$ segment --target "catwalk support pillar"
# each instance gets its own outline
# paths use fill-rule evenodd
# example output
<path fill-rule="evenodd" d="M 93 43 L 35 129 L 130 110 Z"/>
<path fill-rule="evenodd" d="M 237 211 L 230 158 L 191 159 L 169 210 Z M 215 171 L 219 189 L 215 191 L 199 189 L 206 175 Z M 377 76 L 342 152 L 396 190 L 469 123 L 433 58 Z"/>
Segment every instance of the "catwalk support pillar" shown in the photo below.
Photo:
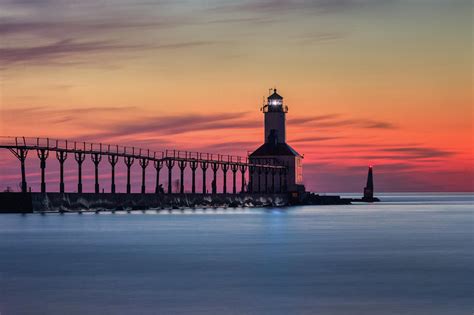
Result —
<path fill-rule="evenodd" d="M 16 149 L 8 149 L 19 159 L 21 166 L 21 175 L 22 179 L 21 184 L 21 191 L 24 193 L 28 192 L 27 191 L 26 172 L 25 165 L 25 161 L 28 153 L 28 149 L 20 148 Z"/>
<path fill-rule="evenodd" d="M 187 163 L 186 161 L 181 160 L 179 161 L 178 162 L 178 166 L 180 170 L 180 193 L 183 194 L 184 192 L 184 173 Z"/>
<path fill-rule="evenodd" d="M 249 193 L 254 193 L 254 183 L 255 175 L 256 169 L 255 171 L 255 166 L 249 166 L 249 178 L 248 189 L 247 189 Z"/>
<path fill-rule="evenodd" d="M 131 177 L 130 171 L 131 173 L 131 166 L 132 166 L 134 162 L 134 158 L 129 156 L 124 157 L 124 159 L 127 169 L 127 175 L 126 192 L 128 194 L 132 193 L 131 192 L 130 175 Z"/>
<path fill-rule="evenodd" d="M 99 163 L 100 163 L 102 159 L 102 155 L 99 153 L 94 153 L 90 155 L 93 163 L 94 163 L 95 175 L 95 193 L 99 193 L 100 192 L 99 181 L 99 170 L 98 172 Z"/>
<path fill-rule="evenodd" d="M 212 190 L 212 194 L 216 194 L 217 192 L 217 172 L 219 168 L 219 164 L 217 163 L 211 163 L 211 168 L 213 172 Z"/>
<path fill-rule="evenodd" d="M 196 193 L 195 180 L 196 170 L 198 166 L 198 162 L 196 161 L 190 161 L 190 166 L 192 173 L 192 193 L 194 194 Z"/>
<path fill-rule="evenodd" d="M 203 179 L 202 186 L 202 193 L 205 194 L 207 193 L 206 180 L 206 173 L 209 166 L 209 163 L 207 162 L 201 162 L 202 176 L 203 174 L 202 181 Z"/>
<path fill-rule="evenodd" d="M 74 156 L 76 161 L 78 165 L 78 193 L 82 193 L 83 189 L 82 188 L 82 163 L 84 162 L 85 158 L 85 153 L 81 152 L 75 152 L 75 154 Z"/>
<path fill-rule="evenodd" d="M 222 167 L 223 177 L 223 193 L 226 194 L 227 192 L 227 172 L 229 168 L 229 164 L 222 164 L 221 169 Z"/>
<path fill-rule="evenodd" d="M 168 169 L 168 189 L 167 193 L 170 194 L 172 193 L 172 169 L 175 164 L 175 161 L 170 159 L 166 160 L 166 165 Z"/>
<path fill-rule="evenodd" d="M 150 161 L 146 158 L 141 158 L 139 161 L 139 163 L 142 168 L 142 178 L 141 193 L 144 194 L 145 194 L 146 190 L 146 167 L 148 166 L 149 162 Z"/>
<path fill-rule="evenodd" d="M 240 165 L 241 179 L 241 192 L 242 194 L 245 193 L 245 175 L 247 167 L 246 165 Z"/>
<path fill-rule="evenodd" d="M 41 176 L 41 193 L 46 193 L 45 173 L 46 163 L 46 159 L 47 159 L 49 155 L 49 151 L 45 149 L 41 149 L 36 151 L 40 160 Z"/>
<path fill-rule="evenodd" d="M 67 152 L 63 151 L 56 151 L 56 156 L 60 164 L 60 189 L 59 187 L 60 193 L 64 193 L 65 192 L 64 179 L 64 163 L 67 158 Z"/>
<path fill-rule="evenodd" d="M 232 193 L 235 194 L 236 194 L 237 189 L 236 186 L 236 174 L 238 170 L 238 165 L 236 164 L 231 164 L 232 178 L 233 185 L 232 188 Z"/>
<path fill-rule="evenodd" d="M 116 155 L 109 155 L 108 158 L 108 160 L 111 166 L 111 193 L 115 193 L 116 192 L 115 177 L 115 167 L 118 161 L 118 156 Z"/>

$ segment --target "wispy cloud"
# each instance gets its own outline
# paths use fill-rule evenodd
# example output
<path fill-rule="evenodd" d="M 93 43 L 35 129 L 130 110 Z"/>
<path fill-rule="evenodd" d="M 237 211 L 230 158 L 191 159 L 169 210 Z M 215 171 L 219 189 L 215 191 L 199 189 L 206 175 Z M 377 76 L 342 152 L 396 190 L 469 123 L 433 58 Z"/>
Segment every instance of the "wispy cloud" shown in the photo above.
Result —
<path fill-rule="evenodd" d="M 313 156 L 317 155 L 318 159 L 336 161 L 340 161 L 344 164 L 350 161 L 359 161 L 364 160 L 368 163 L 374 163 L 382 161 L 384 165 L 390 161 L 393 163 L 422 163 L 425 165 L 438 163 L 448 158 L 452 158 L 457 153 L 439 148 L 432 147 L 421 144 L 415 144 L 408 146 L 387 145 L 382 143 L 378 144 L 364 143 L 355 145 L 349 142 L 345 141 L 337 144 L 327 145 L 328 144 L 321 145 L 318 152 L 312 152 Z"/>
<path fill-rule="evenodd" d="M 102 131 L 105 123 L 121 119 L 120 116 L 133 116 L 135 106 L 108 106 L 110 107 L 101 106 L 65 107 L 66 108 L 57 107 L 35 106 L 24 106 L 15 108 L 8 108 L 0 110 L 1 118 L 4 121 L 14 121 L 21 126 L 36 126 L 35 130 L 35 134 L 25 134 L 32 136 L 44 136 L 54 138 L 70 137 L 71 133 L 75 137 L 85 137 L 92 132 L 96 133 Z M 57 134 L 51 133 L 52 128 L 54 130 L 68 130 L 69 135 Z M 79 139 L 84 141 L 89 139 Z"/>
<path fill-rule="evenodd" d="M 5 65 L 9 65 L 17 63 L 22 63 L 39 64 L 43 65 L 46 63 L 60 63 L 64 61 L 71 64 L 71 61 L 78 61 L 85 57 L 95 57 L 99 54 L 107 52 L 114 52 L 127 50 L 160 49 L 170 50 L 201 46 L 214 44 L 214 42 L 208 41 L 196 41 L 169 43 L 153 45 L 143 44 L 122 44 L 118 42 L 110 41 L 81 41 L 73 39 L 66 39 L 47 44 L 29 47 L 0 48 L 0 62 Z"/>
<path fill-rule="evenodd" d="M 112 20 L 108 21 L 98 21 L 94 20 L 90 21 L 61 20 L 51 21 L 20 21 L 13 19 L 6 19 L 0 19 L 0 36 L 23 34 L 33 34 L 40 35 L 47 38 L 53 38 L 62 37 L 67 34 L 70 36 L 82 36 L 102 33 L 113 30 L 136 29 L 162 29 L 182 25 L 183 21 L 173 20 L 175 21 L 147 21 L 143 22 L 133 21 Z"/>
<path fill-rule="evenodd" d="M 169 116 L 163 116 L 163 115 L 145 118 L 140 118 L 136 120 L 125 122 L 109 127 L 107 132 L 104 133 L 104 136 L 109 137 L 125 135 L 153 133 L 159 135 L 173 135 L 191 132 L 195 132 L 207 130 L 230 129 L 255 128 L 258 125 L 256 121 L 245 119 L 248 113 L 243 112 L 239 113 L 220 113 L 205 115 L 198 115 L 192 114 Z"/>
<path fill-rule="evenodd" d="M 125 45 L 107 41 L 92 41 L 82 42 L 72 39 L 66 39 L 47 44 L 28 47 L 4 47 L 0 48 L 0 62 L 4 64 L 23 63 L 40 63 L 63 60 L 67 58 L 82 56 L 86 54 L 97 54 L 106 51 L 121 49 L 127 49 L 138 48 L 138 46 L 132 45 Z"/>
<path fill-rule="evenodd" d="M 168 1 L 132 1 L 124 0 L 114 4 L 106 2 L 84 1 L 72 4 L 68 1 L 59 0 L 13 1 L 0 1 L 0 23 L 0 34 L 2 41 L 0 48 L 0 62 L 4 68 L 23 63 L 38 65 L 71 65 L 87 63 L 98 64 L 104 61 L 104 55 L 114 55 L 108 61 L 117 60 L 116 64 L 120 64 L 119 59 L 135 56 L 147 50 L 167 50 L 184 49 L 215 44 L 214 39 L 208 40 L 184 36 L 173 38 L 162 36 L 162 30 L 200 23 L 199 19 L 185 13 L 165 14 L 166 9 L 175 5 Z"/>
<path fill-rule="evenodd" d="M 235 113 L 217 113 L 204 115 L 195 113 L 178 115 L 157 115 L 142 117 L 138 117 L 134 119 L 128 118 L 127 121 L 121 121 L 107 126 L 107 130 L 101 135 L 105 137 L 117 137 L 125 135 L 136 135 L 151 134 L 164 136 L 167 135 L 174 135 L 195 132 L 217 130 L 234 130 L 238 129 L 257 130 L 260 126 L 259 121 L 251 117 L 249 112 L 239 112 Z M 367 128 L 390 129 L 395 127 L 387 122 L 374 121 L 365 119 L 348 119 L 344 118 L 325 122 L 323 127 L 336 130 L 342 127 L 351 126 L 355 128 Z M 293 143 L 303 143 L 318 142 L 339 139 L 335 136 L 319 135 L 320 136 L 308 135 L 310 136 L 297 138 L 291 141 Z M 333 117 L 342 117 L 338 115 L 326 115 L 309 118 L 297 118 L 292 121 L 294 126 L 296 121 L 305 126 L 310 122 L 318 121 L 317 127 L 321 125 L 321 121 L 329 120 Z"/>
<path fill-rule="evenodd" d="M 306 117 L 292 118 L 288 120 L 289 125 L 290 124 L 296 124 L 294 125 L 309 123 L 323 121 L 336 119 L 342 116 L 339 114 L 327 114 L 325 115 L 319 115 Z"/>
<path fill-rule="evenodd" d="M 266 24 L 273 23 L 277 20 L 271 18 L 257 17 L 242 17 L 240 18 L 231 17 L 227 18 L 213 19 L 202 23 L 213 24 L 238 24 L 242 23 L 247 24 Z"/>
<path fill-rule="evenodd" d="M 288 123 L 292 125 L 299 125 L 310 126 L 316 128 L 323 128 L 346 127 L 353 127 L 373 129 L 394 129 L 397 127 L 395 125 L 389 122 L 369 119 L 365 118 L 348 118 L 342 115 L 338 114 L 328 114 L 326 115 L 322 115 L 289 119 Z"/>
<path fill-rule="evenodd" d="M 318 43 L 331 42 L 345 37 L 343 33 L 337 32 L 314 32 L 316 33 L 311 33 L 300 36 L 296 41 L 302 44 L 313 44 Z"/>
<path fill-rule="evenodd" d="M 250 149 L 255 148 L 259 145 L 259 141 L 233 141 L 229 142 L 221 142 L 197 148 L 198 152 L 200 150 L 204 151 L 215 152 L 217 151 L 222 152 L 228 152 L 233 153 L 237 152 L 241 153 L 246 150 L 245 149 L 245 148 Z"/>
<path fill-rule="evenodd" d="M 382 4 L 386 2 L 395 1 L 393 0 L 314 0 L 310 1 L 304 0 L 259 0 L 253 1 L 247 1 L 223 5 L 217 8 L 221 10 L 239 10 L 249 12 L 262 12 L 270 14 L 273 14 L 277 12 L 281 13 L 295 11 L 309 11 L 312 13 L 334 13 L 351 9 L 368 7 Z"/>
<path fill-rule="evenodd" d="M 452 156 L 454 152 L 433 148 L 425 147 L 398 147 L 394 148 L 385 148 L 381 149 L 381 151 L 393 153 L 402 154 L 408 157 L 420 159 L 431 158 L 436 158 Z"/>
<path fill-rule="evenodd" d="M 112 106 L 108 107 L 104 106 L 87 106 L 71 108 L 63 108 L 40 106 L 26 106 L 23 107 L 4 109 L 2 113 L 6 119 L 21 118 L 36 118 L 41 119 L 56 118 L 71 115 L 75 115 L 79 116 L 85 114 L 89 114 L 109 112 L 113 111 L 114 112 L 120 111 L 121 112 L 127 111 L 131 111 L 136 108 L 133 106 Z"/>
<path fill-rule="evenodd" d="M 308 136 L 306 137 L 302 137 L 288 140 L 290 141 L 288 142 L 295 143 L 299 143 L 318 142 L 331 140 L 340 139 L 340 137 L 328 136 Z"/>

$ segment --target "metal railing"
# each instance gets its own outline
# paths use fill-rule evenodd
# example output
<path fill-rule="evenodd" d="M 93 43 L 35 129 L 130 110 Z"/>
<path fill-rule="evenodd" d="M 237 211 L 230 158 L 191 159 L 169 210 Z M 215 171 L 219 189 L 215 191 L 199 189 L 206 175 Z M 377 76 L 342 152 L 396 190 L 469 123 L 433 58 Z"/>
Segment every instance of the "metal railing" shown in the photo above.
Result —
<path fill-rule="evenodd" d="M 148 158 L 158 160 L 163 158 L 165 154 L 161 151 L 151 151 L 148 149 L 144 149 L 135 147 L 88 142 L 74 141 L 62 139 L 41 138 L 35 137 L 12 137 L 0 136 L 0 148 L 5 148 L 9 149 L 22 148 L 30 150 L 41 150 L 62 151 L 75 153 L 76 152 L 81 152 L 87 154 L 95 154 L 97 153 L 107 155 L 129 156 L 136 158 Z"/>
<path fill-rule="evenodd" d="M 268 191 L 268 174 L 272 173 L 272 191 L 275 186 L 275 174 L 279 173 L 281 191 L 285 191 L 286 179 L 282 180 L 282 176 L 286 176 L 287 167 L 274 158 L 261 158 L 250 160 L 246 157 L 189 151 L 174 150 L 156 151 L 134 147 L 96 143 L 44 138 L 20 137 L 6 137 L 0 136 L 0 148 L 8 149 L 19 159 L 21 168 L 21 192 L 27 192 L 27 187 L 25 162 L 29 151 L 37 151 L 37 155 L 40 160 L 41 176 L 41 192 L 46 193 L 45 170 L 49 151 L 56 151 L 56 157 L 60 164 L 60 193 L 64 193 L 64 166 L 68 153 L 73 153 L 78 169 L 78 192 L 82 194 L 82 164 L 85 159 L 85 155 L 89 155 L 94 163 L 95 183 L 95 193 L 100 193 L 99 176 L 99 165 L 103 156 L 107 155 L 112 170 L 111 181 L 111 192 L 115 194 L 115 167 L 119 156 L 123 156 L 127 169 L 127 193 L 131 193 L 130 170 L 136 158 L 142 169 L 142 184 L 141 189 L 142 193 L 146 192 L 146 170 L 150 160 L 156 171 L 156 178 L 155 193 L 164 190 L 159 183 L 159 172 L 166 165 L 168 172 L 168 193 L 172 193 L 172 180 L 173 168 L 176 164 L 180 172 L 180 193 L 184 193 L 184 170 L 188 165 L 192 171 L 192 193 L 195 193 L 195 172 L 200 164 L 203 178 L 203 193 L 207 193 L 206 186 L 206 170 L 210 167 L 213 175 L 212 194 L 217 193 L 217 171 L 221 169 L 223 177 L 223 192 L 227 194 L 227 183 L 226 178 L 228 170 L 232 171 L 233 187 L 233 193 L 236 193 L 236 173 L 240 170 L 242 179 L 241 193 L 245 191 L 245 173 L 249 173 L 249 183 L 257 178 L 260 193 L 262 170 L 265 175 L 265 191 Z M 252 187 L 249 192 L 253 192 Z"/>
<path fill-rule="evenodd" d="M 250 163 L 248 157 L 191 151 L 175 150 L 155 151 L 132 146 L 125 146 L 90 142 L 34 137 L 16 137 L 0 136 L 0 148 L 13 149 L 41 150 L 60 151 L 75 153 L 110 155 L 135 158 L 140 159 L 145 158 L 153 161 L 166 160 L 180 160 L 204 162 L 223 164 L 232 164 L 247 165 L 259 167 L 282 168 L 285 167 L 278 163 L 277 159 L 266 159 L 265 163 Z"/>

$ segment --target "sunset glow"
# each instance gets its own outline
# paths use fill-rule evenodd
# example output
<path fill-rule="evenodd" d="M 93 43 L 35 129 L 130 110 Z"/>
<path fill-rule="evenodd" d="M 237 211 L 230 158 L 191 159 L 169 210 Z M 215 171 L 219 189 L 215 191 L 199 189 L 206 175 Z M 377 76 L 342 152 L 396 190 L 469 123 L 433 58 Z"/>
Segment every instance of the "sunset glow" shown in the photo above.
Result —
<path fill-rule="evenodd" d="M 259 109 L 270 88 L 277 87 L 288 108 L 287 142 L 304 156 L 304 182 L 308 190 L 319 192 L 362 191 L 368 166 L 373 165 L 376 191 L 474 191 L 472 80 L 472 2 L 463 0 L 445 1 L 374 1 L 250 1 L 237 4 L 233 1 L 166 1 L 155 4 L 151 1 L 33 1 L 17 2 L 0 0 L 0 135 L 56 138 L 127 145 L 157 150 L 176 149 L 246 156 L 263 142 L 263 116 Z M 18 162 L 9 151 L 3 149 L 0 153 L 0 190 L 10 186 L 17 190 L 20 176 Z M 34 152 L 28 156 L 29 185 L 36 190 L 39 182 L 39 162 Z M 48 183 L 58 183 L 56 160 L 49 158 Z M 76 174 L 73 167 L 66 175 L 67 185 L 74 185 Z M 89 168 L 86 179 L 94 176 Z"/>

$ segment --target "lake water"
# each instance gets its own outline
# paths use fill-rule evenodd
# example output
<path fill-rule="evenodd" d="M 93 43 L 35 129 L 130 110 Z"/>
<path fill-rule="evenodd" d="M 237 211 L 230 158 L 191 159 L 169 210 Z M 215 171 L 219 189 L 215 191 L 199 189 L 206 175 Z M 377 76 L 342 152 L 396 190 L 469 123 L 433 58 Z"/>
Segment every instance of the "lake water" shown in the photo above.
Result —
<path fill-rule="evenodd" d="M 17 314 L 332 314 L 473 314 L 474 246 L 473 241 L 474 211 L 472 194 L 381 194 L 384 202 L 376 204 L 361 204 L 349 206 L 309 206 L 273 209 L 217 209 L 134 213 L 0 215 L 0 315 Z"/>

